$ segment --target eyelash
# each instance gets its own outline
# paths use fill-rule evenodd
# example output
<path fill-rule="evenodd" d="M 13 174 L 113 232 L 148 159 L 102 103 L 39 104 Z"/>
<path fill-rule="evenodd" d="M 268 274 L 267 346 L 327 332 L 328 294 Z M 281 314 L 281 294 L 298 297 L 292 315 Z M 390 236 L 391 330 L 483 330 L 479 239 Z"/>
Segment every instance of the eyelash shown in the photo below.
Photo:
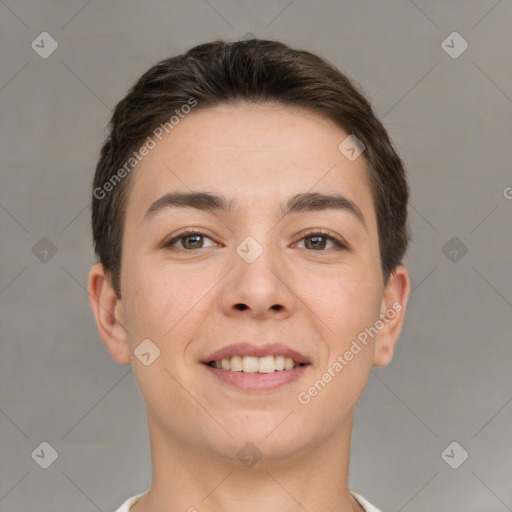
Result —
<path fill-rule="evenodd" d="M 327 231 L 318 228 L 317 230 L 309 232 L 303 235 L 299 241 L 317 236 L 324 238 L 333 242 L 334 246 L 333 249 L 338 250 L 344 250 L 349 249 L 347 245 L 332 235 Z M 176 242 L 193 235 L 197 235 L 208 238 L 213 241 L 212 238 L 198 231 L 190 230 L 183 232 L 164 243 L 162 247 L 172 249 L 172 248 L 186 252 L 192 252 L 199 249 L 186 249 L 173 246 Z M 309 251 L 318 252 L 324 252 L 329 249 L 323 249 L 318 251 L 312 250 Z"/>

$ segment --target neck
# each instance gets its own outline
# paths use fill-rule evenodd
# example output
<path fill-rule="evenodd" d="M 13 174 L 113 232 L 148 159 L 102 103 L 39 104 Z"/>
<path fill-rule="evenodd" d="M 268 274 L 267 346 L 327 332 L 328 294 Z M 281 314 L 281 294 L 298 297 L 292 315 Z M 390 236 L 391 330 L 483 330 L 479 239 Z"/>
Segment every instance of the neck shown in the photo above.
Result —
<path fill-rule="evenodd" d="M 272 458 L 265 454 L 253 467 L 246 467 L 239 462 L 194 447 L 173 438 L 163 431 L 155 420 L 148 416 L 152 456 L 152 482 L 150 490 L 131 508 L 130 512 L 155 512 L 165 510 L 195 511 L 202 512 L 235 511 L 254 512 L 264 510 L 268 512 L 351 512 L 362 510 L 350 493 L 348 485 L 350 442 L 353 419 L 352 414 L 338 431 L 326 441 L 313 443 L 283 458 Z"/>

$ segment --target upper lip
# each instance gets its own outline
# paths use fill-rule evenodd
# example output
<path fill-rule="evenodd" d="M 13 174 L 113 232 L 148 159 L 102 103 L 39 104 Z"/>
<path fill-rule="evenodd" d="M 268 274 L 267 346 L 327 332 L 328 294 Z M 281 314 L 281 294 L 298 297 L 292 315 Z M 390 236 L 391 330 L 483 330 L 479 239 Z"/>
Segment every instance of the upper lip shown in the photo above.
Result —
<path fill-rule="evenodd" d="M 308 358 L 299 352 L 288 347 L 280 343 L 269 343 L 261 345 L 255 345 L 248 343 L 238 343 L 236 344 L 228 345 L 210 354 L 201 360 L 202 363 L 208 363 L 212 361 L 218 361 L 224 359 L 224 358 L 229 359 L 234 356 L 245 356 L 262 357 L 272 355 L 281 355 L 287 358 L 293 359 L 296 363 L 303 364 L 309 364 L 310 362 Z"/>

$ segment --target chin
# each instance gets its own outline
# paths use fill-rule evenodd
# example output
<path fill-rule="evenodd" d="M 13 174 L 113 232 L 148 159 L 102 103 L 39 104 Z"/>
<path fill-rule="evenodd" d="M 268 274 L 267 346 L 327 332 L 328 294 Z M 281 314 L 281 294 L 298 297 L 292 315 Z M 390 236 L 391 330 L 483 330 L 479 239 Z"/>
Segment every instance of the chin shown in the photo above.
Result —
<path fill-rule="evenodd" d="M 236 422 L 226 423 L 227 429 L 233 437 L 226 435 L 215 436 L 215 440 L 211 440 L 209 447 L 223 457 L 230 459 L 237 463 L 242 462 L 245 456 L 261 459 L 261 463 L 281 460 L 289 458 L 305 449 L 312 441 L 307 434 L 304 423 L 288 423 L 288 419 L 284 420 L 289 411 L 267 415 L 266 419 L 262 422 L 261 413 L 253 410 L 252 414 L 247 414 L 243 419 Z M 293 411 L 289 419 L 293 416 Z"/>

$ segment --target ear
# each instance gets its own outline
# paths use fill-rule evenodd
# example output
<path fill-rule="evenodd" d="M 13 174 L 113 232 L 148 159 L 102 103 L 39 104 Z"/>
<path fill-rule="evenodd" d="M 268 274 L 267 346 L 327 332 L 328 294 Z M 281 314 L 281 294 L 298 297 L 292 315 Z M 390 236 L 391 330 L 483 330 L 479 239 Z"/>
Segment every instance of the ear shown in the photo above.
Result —
<path fill-rule="evenodd" d="M 127 339 L 127 334 L 124 324 L 124 315 L 122 301 L 116 295 L 110 280 L 101 264 L 97 263 L 91 269 L 89 273 L 88 286 L 89 300 L 96 322 L 99 334 L 107 348 L 113 359 L 119 363 L 123 364 L 127 364 L 131 362 L 130 350 Z"/>
<path fill-rule="evenodd" d="M 391 360 L 393 356 L 395 346 L 402 328 L 406 306 L 410 290 L 410 282 L 407 270 L 405 266 L 399 265 L 394 270 L 384 291 L 384 296 L 382 301 L 380 319 L 384 323 L 384 327 L 380 332 L 376 339 L 375 344 L 374 366 L 386 366 Z"/>

